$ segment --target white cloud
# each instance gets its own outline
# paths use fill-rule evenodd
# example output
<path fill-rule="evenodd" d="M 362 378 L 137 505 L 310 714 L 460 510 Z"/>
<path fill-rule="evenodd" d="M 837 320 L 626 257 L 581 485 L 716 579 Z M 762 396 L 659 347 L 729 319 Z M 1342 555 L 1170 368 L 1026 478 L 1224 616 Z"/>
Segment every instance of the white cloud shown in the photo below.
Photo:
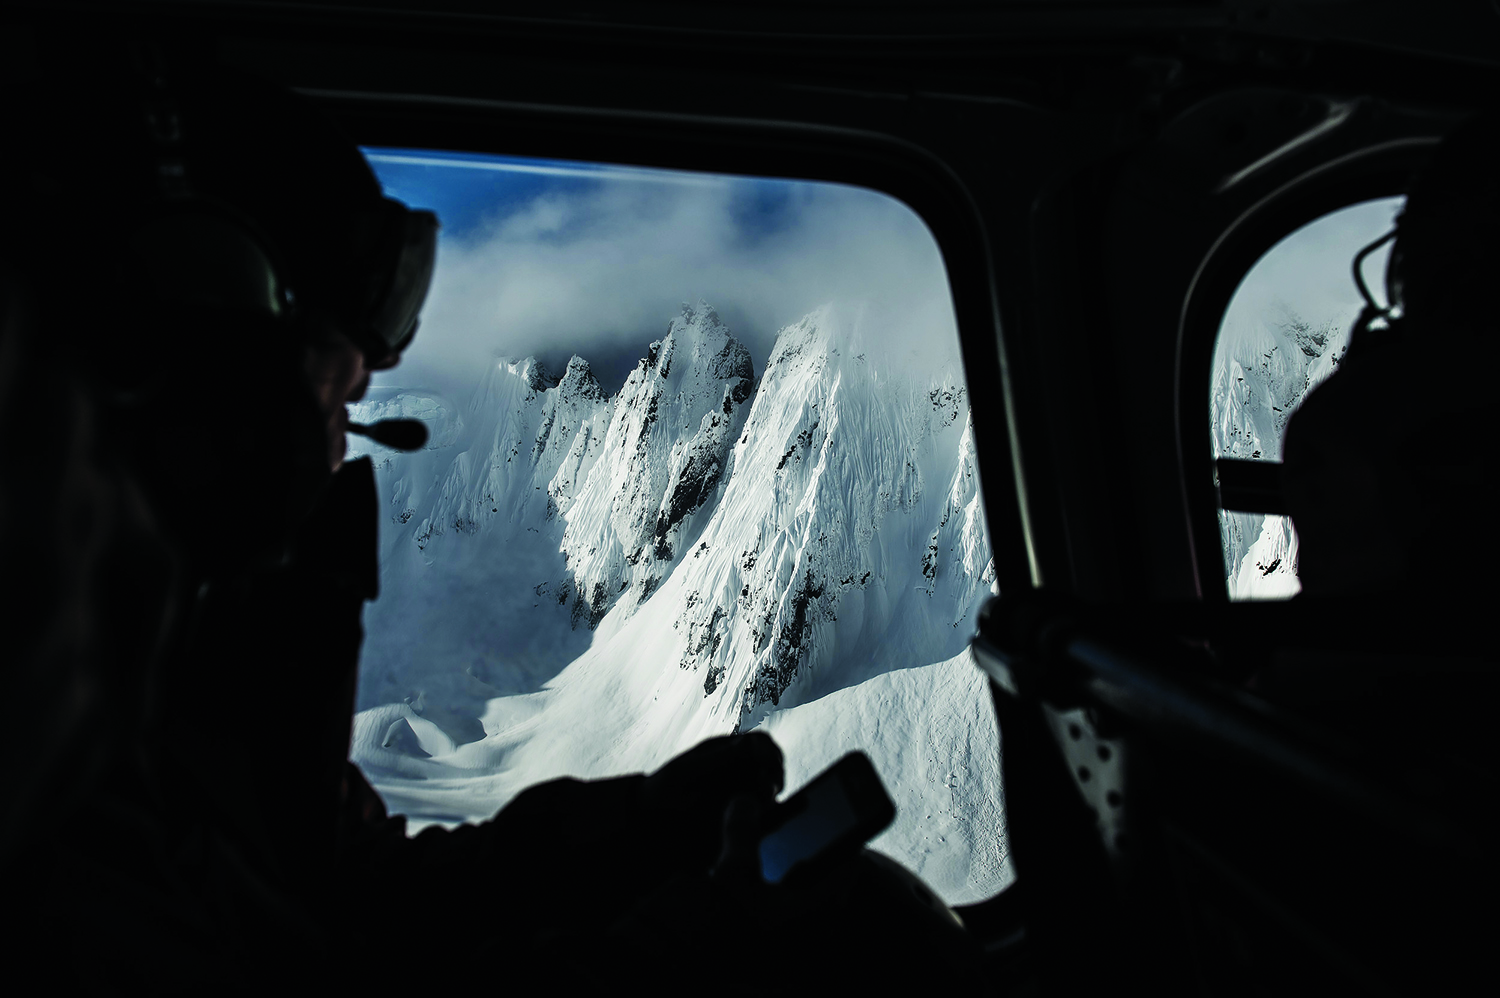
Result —
<path fill-rule="evenodd" d="M 934 239 L 918 216 L 898 201 L 874 192 L 836 185 L 797 183 L 775 192 L 773 212 L 754 215 L 755 196 L 766 194 L 765 182 L 700 177 L 696 183 L 642 182 L 645 171 L 630 171 L 631 183 L 605 183 L 584 191 L 545 193 L 460 239 L 444 239 L 420 332 L 402 368 L 381 377 L 386 384 L 425 380 L 448 384 L 465 381 L 497 355 L 537 355 L 556 363 L 575 351 L 594 363 L 607 387 L 660 335 L 683 301 L 708 300 L 752 351 L 759 371 L 777 330 L 828 301 L 848 306 L 861 316 L 863 336 L 886 344 L 913 361 L 957 357 L 957 335 L 946 277 Z"/>
<path fill-rule="evenodd" d="M 1357 251 L 1390 230 L 1405 199 L 1385 198 L 1358 203 L 1325 215 L 1291 233 L 1257 261 L 1240 284 L 1225 314 L 1224 337 L 1255 336 L 1261 324 L 1277 322 L 1288 308 L 1316 326 L 1331 321 L 1346 328 L 1358 314 L 1364 303 L 1352 279 L 1352 261 Z M 1389 244 L 1368 256 L 1363 267 L 1366 282 L 1378 302 L 1384 302 L 1384 273 L 1390 250 Z"/>

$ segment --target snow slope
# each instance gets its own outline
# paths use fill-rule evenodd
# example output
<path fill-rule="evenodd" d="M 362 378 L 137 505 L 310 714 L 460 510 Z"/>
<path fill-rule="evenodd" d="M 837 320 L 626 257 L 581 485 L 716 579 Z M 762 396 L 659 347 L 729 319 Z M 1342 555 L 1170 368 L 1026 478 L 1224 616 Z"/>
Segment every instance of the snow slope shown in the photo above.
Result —
<path fill-rule="evenodd" d="M 399 412 L 432 421 L 430 448 L 416 455 L 376 455 L 392 513 L 384 535 L 382 598 L 371 607 L 352 754 L 393 809 L 421 823 L 486 818 L 523 788 L 543 779 L 649 770 L 707 736 L 761 726 L 784 746 L 791 789 L 851 747 L 869 751 L 902 811 L 879 844 L 955 901 L 989 896 L 1008 882 L 999 800 L 998 743 L 986 688 L 964 653 L 979 603 L 994 589 L 965 390 L 956 357 L 932 377 L 914 377 L 863 342 L 857 322 L 828 306 L 781 331 L 757 385 L 750 355 L 705 303 L 685 307 L 612 399 L 605 399 L 579 358 L 555 381 L 532 360 L 497 360 L 466 407 L 411 390 L 359 403 L 350 414 L 359 421 Z"/>
<path fill-rule="evenodd" d="M 1212 432 L 1215 457 L 1278 461 L 1287 420 L 1309 391 L 1332 374 L 1348 346 L 1349 326 L 1346 315 L 1315 325 L 1283 305 L 1250 323 L 1240 323 L 1222 333 L 1216 344 L 1211 395 Z M 1285 516 L 1223 511 L 1219 513 L 1228 588 L 1231 599 L 1287 598 L 1300 591 L 1297 575 L 1297 538 L 1291 520 Z"/>
<path fill-rule="evenodd" d="M 919 875 L 951 905 L 980 901 L 1003 889 L 1014 877 L 1004 833 L 1003 792 L 996 763 L 1001 749 L 985 680 L 966 651 L 949 660 L 931 665 L 895 670 L 805 704 L 770 714 L 758 727 L 773 736 L 787 757 L 787 787 L 794 792 L 852 747 L 868 753 L 898 809 L 894 824 L 870 843 L 872 848 L 899 860 Z"/>

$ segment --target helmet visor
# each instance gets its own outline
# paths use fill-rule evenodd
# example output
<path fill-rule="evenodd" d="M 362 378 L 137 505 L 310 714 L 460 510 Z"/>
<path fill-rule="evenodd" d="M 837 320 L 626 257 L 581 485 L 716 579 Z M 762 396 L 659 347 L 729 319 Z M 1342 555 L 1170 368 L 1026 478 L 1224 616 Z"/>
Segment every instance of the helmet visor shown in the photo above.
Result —
<path fill-rule="evenodd" d="M 385 200 L 389 217 L 386 239 L 390 240 L 390 248 L 384 256 L 385 264 L 371 306 L 366 327 L 371 340 L 366 352 L 389 355 L 405 349 L 415 332 L 419 313 L 428 293 L 435 265 L 438 219 L 432 212 L 409 209 L 395 201 Z"/>

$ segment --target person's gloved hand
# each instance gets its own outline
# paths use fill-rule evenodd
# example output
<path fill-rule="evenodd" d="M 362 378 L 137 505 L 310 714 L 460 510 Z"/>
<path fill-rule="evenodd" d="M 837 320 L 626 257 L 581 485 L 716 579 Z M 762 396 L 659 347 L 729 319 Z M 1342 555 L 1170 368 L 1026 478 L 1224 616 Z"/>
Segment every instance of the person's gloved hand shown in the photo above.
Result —
<path fill-rule="evenodd" d="M 863 848 L 794 886 L 767 884 L 760 875 L 759 844 L 775 808 L 775 800 L 753 792 L 734 796 L 724 810 L 719 855 L 708 873 L 680 873 L 620 915 L 592 945 L 602 958 L 583 969 L 589 984 L 608 985 L 613 969 L 650 953 L 670 951 L 667 964 L 653 976 L 653 989 L 666 994 L 700 994 L 708 980 L 719 994 L 764 994 L 771 979 L 780 995 L 881 994 L 907 990 L 983 991 L 982 953 L 959 919 L 915 874 L 881 854 Z"/>
<path fill-rule="evenodd" d="M 831 989 L 882 993 L 899 984 L 968 986 L 977 980 L 979 950 L 952 912 L 917 877 L 887 857 L 863 849 L 824 870 L 816 880 L 796 887 L 767 885 L 760 876 L 759 845 L 783 782 L 782 755 L 768 735 L 755 733 L 708 739 L 652 774 L 599 781 L 557 780 L 528 789 L 486 826 L 471 831 L 492 836 L 497 904 L 487 914 L 496 941 L 523 948 L 576 985 L 611 986 L 624 966 L 652 973 L 652 989 L 668 993 L 700 993 L 708 984 L 721 993 L 761 993 L 769 971 L 783 993 L 821 994 Z"/>
<path fill-rule="evenodd" d="M 483 877 L 485 864 L 493 870 L 492 881 L 505 902 L 490 919 L 537 942 L 596 932 L 676 878 L 705 876 L 721 852 L 725 810 L 730 801 L 740 797 L 770 806 L 783 783 L 782 753 L 768 735 L 755 733 L 711 738 L 671 760 L 653 774 L 589 781 L 564 778 L 529 787 L 485 825 L 424 832 L 419 838 L 425 878 Z"/>
<path fill-rule="evenodd" d="M 737 799 L 762 808 L 771 807 L 784 785 L 783 755 L 773 740 L 761 731 L 711 738 L 677 756 L 646 779 L 640 794 L 640 827 L 667 847 L 661 858 L 671 876 L 680 873 L 705 873 L 721 854 L 726 809 Z"/>

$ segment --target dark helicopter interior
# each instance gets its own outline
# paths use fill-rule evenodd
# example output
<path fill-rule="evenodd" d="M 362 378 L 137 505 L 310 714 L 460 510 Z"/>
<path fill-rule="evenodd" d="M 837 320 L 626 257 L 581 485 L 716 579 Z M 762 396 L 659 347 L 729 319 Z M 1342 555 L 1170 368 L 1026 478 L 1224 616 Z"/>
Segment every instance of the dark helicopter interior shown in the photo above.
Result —
<path fill-rule="evenodd" d="M 992 680 L 1016 885 L 960 912 L 985 945 L 995 988 L 1037 994 L 1150 985 L 1163 993 L 1254 994 L 1322 989 L 1377 994 L 1453 989 L 1483 965 L 1497 868 L 1483 813 L 1496 787 L 1485 754 L 1496 655 L 1482 626 L 1494 584 L 1445 579 L 1440 600 L 1409 591 L 1243 603 L 1229 599 L 1220 544 L 1219 511 L 1284 512 L 1275 465 L 1215 464 L 1206 403 L 1215 338 L 1231 295 L 1253 263 L 1296 228 L 1345 205 L 1401 194 L 1439 140 L 1467 117 L 1492 107 L 1500 80 L 1500 11 L 1488 1 L 1434 5 L 1328 0 L 1184 2 L 677 3 L 508 5 L 473 2 L 67 2 L 11 5 L 4 18 L 18 64 L 73 37 L 156 36 L 284 84 L 321 102 L 362 146 L 450 150 L 841 182 L 887 192 L 920 213 L 942 249 L 961 337 L 1000 596 L 983 615 L 974 655 Z M 1130 433 L 1100 432 L 1127 411 Z"/>

